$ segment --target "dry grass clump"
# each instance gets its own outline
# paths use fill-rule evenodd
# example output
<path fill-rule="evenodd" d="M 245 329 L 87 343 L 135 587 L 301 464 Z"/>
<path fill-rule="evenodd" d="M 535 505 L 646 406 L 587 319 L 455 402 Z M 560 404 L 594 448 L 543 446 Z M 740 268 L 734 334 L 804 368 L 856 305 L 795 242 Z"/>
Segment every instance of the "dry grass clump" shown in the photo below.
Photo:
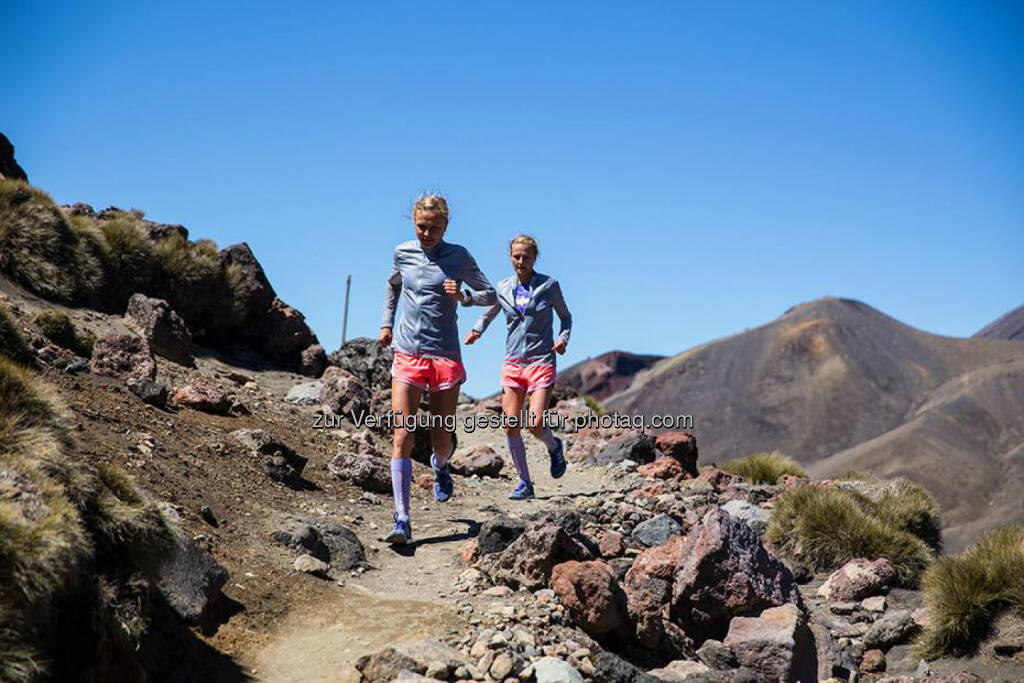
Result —
<path fill-rule="evenodd" d="M 590 395 L 584 395 L 582 398 L 586 406 L 595 414 L 599 416 L 602 416 L 606 414 L 606 410 L 596 398 Z"/>
<path fill-rule="evenodd" d="M 790 475 L 807 478 L 806 472 L 795 462 L 779 452 L 770 453 L 756 453 L 744 458 L 733 459 L 722 464 L 720 468 L 724 471 L 743 478 L 751 483 L 776 485 L 783 475 Z"/>
<path fill-rule="evenodd" d="M 97 260 L 88 241 L 72 228 L 65 217 L 49 195 L 18 180 L 0 179 L 0 270 L 38 295 L 64 303 L 91 300 L 102 286 L 102 266 Z"/>
<path fill-rule="evenodd" d="M 92 221 L 103 237 L 106 247 L 106 297 L 116 309 L 123 310 L 129 298 L 136 292 L 150 294 L 158 266 L 154 245 L 145 227 L 143 213 L 139 211 L 107 210 L 102 220 L 82 217 L 81 223 Z"/>
<path fill-rule="evenodd" d="M 929 494 L 916 485 L 900 481 L 890 491 L 876 500 L 855 490 L 810 484 L 798 486 L 785 491 L 776 499 L 767 533 L 768 538 L 782 554 L 806 564 L 816 571 L 832 570 L 855 558 L 877 559 L 884 556 L 895 565 L 901 585 L 916 586 L 922 572 L 934 558 L 934 553 L 941 537 L 936 505 Z"/>
<path fill-rule="evenodd" d="M 57 345 L 83 357 L 91 358 L 95 337 L 87 331 L 83 332 L 79 331 L 69 317 L 63 312 L 56 309 L 49 309 L 36 315 L 33 320 L 45 337 Z"/>
<path fill-rule="evenodd" d="M 974 545 L 959 554 L 940 558 L 929 567 L 922 579 L 925 602 L 929 612 L 929 623 L 915 645 L 919 655 L 926 658 L 935 658 L 948 653 L 962 654 L 973 650 L 988 633 L 997 617 L 1008 609 L 1024 615 L 1024 527 L 1014 526 L 995 530 L 985 535 Z"/>
<path fill-rule="evenodd" d="M 5 309 L 0 306 L 0 353 L 17 362 L 27 365 L 34 365 L 34 357 L 16 324 Z"/>
<path fill-rule="evenodd" d="M 0 497 L 0 653 L 0 680 L 30 681 L 45 677 L 48 657 L 36 650 L 54 626 L 56 602 L 70 593 L 81 590 L 102 597 L 91 569 L 98 551 L 108 550 L 130 558 L 140 543 L 152 552 L 159 552 L 171 535 L 166 521 L 152 503 L 146 501 L 125 476 L 112 468 L 94 468 L 73 458 L 62 407 L 53 393 L 34 372 L 0 356 L 0 483 L 16 494 Z"/>
<path fill-rule="evenodd" d="M 111 208 L 94 215 L 79 214 L 67 218 L 49 196 L 21 181 L 0 180 L 0 271 L 42 297 L 65 304 L 87 304 L 122 312 L 131 296 L 136 293 L 167 300 L 198 339 L 229 340 L 242 327 L 246 314 L 259 315 L 261 311 L 246 311 L 242 270 L 238 264 L 223 264 L 216 244 L 210 240 L 190 241 L 178 232 L 153 229 L 159 226 L 147 220 L 142 211 Z"/>
<path fill-rule="evenodd" d="M 241 322 L 241 309 L 234 304 L 238 300 L 233 287 L 241 277 L 237 266 L 225 267 L 221 262 L 217 245 L 208 239 L 191 242 L 178 233 L 155 242 L 155 252 L 158 265 L 153 288 L 157 296 L 166 299 L 174 310 L 180 314 L 196 336 L 225 336 Z"/>

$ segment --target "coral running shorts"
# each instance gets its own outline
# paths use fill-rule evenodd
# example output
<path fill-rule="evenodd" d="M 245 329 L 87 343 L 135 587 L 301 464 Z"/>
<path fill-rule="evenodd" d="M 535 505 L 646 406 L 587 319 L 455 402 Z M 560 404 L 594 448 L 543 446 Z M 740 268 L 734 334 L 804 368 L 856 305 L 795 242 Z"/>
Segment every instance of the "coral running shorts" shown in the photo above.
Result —
<path fill-rule="evenodd" d="M 554 385 L 555 380 L 555 366 L 542 364 L 537 365 L 521 366 L 513 363 L 505 362 L 502 367 L 501 380 L 502 386 L 518 389 L 524 389 L 528 392 Z"/>
<path fill-rule="evenodd" d="M 466 381 L 466 374 L 463 364 L 459 361 L 450 359 L 421 357 L 395 351 L 391 372 L 393 378 L 405 383 L 413 385 L 426 390 L 434 391 L 447 389 L 457 386 Z"/>

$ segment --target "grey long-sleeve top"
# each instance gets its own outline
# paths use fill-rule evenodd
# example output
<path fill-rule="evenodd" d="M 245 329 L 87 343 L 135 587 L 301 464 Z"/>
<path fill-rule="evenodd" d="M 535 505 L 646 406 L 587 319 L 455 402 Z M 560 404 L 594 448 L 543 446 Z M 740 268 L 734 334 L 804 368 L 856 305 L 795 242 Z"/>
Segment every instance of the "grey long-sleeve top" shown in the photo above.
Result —
<path fill-rule="evenodd" d="M 398 329 L 394 331 L 392 349 L 416 356 L 462 360 L 457 323 L 457 302 L 445 293 L 443 282 L 449 278 L 461 281 L 473 290 L 473 296 L 481 302 L 494 297 L 494 289 L 467 250 L 462 246 L 442 241 L 432 249 L 424 250 L 417 239 L 399 244 L 395 249 L 393 267 L 386 283 L 382 327 L 393 328 L 398 301 L 401 300 L 401 317 Z"/>
<path fill-rule="evenodd" d="M 559 338 L 568 343 L 571 331 L 572 319 L 557 279 L 535 272 L 529 283 L 531 295 L 523 313 L 515 306 L 514 291 L 519 279 L 514 275 L 499 282 L 493 294 L 473 294 L 465 305 L 492 304 L 472 328 L 481 335 L 501 310 L 505 312 L 507 329 L 506 346 L 506 361 L 522 365 L 555 365 L 555 353 L 552 349 L 553 341 L 553 313 L 558 315 L 560 322 Z"/>

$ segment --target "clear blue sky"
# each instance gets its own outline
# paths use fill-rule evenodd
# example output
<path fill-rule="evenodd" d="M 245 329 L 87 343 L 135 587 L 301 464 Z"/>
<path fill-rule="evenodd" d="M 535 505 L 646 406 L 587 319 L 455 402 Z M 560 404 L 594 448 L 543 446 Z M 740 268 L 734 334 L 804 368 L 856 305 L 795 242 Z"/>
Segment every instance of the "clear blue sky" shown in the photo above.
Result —
<path fill-rule="evenodd" d="M 280 296 L 303 311 L 329 350 L 339 343 L 344 276 L 353 274 L 349 335 L 376 335 L 393 244 L 413 237 L 406 210 L 419 189 L 448 192 L 454 213 L 447 239 L 467 246 L 494 282 L 510 273 L 505 244 L 518 230 L 533 233 L 542 245 L 538 269 L 560 278 L 575 319 L 574 339 L 562 365 L 614 348 L 668 354 L 769 321 L 793 304 L 828 294 L 858 298 L 920 329 L 967 336 L 1024 299 L 1024 2 L 652 3 L 119 3 L 16 3 L 3 9 L 5 81 L 0 120 L 32 182 L 60 201 L 143 208 L 152 219 L 180 223 L 223 246 L 245 239 L 254 248 Z M 499 324 L 466 353 L 470 393 L 485 394 L 496 389 L 504 332 Z M 466 331 L 480 308 L 459 320 Z"/>

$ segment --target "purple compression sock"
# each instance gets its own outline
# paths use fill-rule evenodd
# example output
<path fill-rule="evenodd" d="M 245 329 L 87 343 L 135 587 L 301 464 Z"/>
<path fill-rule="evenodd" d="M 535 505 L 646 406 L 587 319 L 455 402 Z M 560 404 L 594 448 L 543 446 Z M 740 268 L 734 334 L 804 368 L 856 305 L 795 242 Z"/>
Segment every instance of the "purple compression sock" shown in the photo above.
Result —
<path fill-rule="evenodd" d="M 409 521 L 410 494 L 412 477 L 411 458 L 392 458 L 391 463 L 391 474 L 395 507 L 399 520 Z"/>
<path fill-rule="evenodd" d="M 507 445 L 511 455 L 514 464 L 521 480 L 530 483 L 531 481 L 529 473 L 524 441 L 521 435 L 515 436 L 507 436 Z"/>
<path fill-rule="evenodd" d="M 449 453 L 443 458 L 435 451 L 432 452 L 433 456 L 432 462 L 435 463 L 439 470 L 447 464 L 454 450 L 454 440 L 450 446 Z"/>
<path fill-rule="evenodd" d="M 556 441 L 550 427 L 545 427 L 545 430 L 542 436 L 538 437 L 546 446 L 550 454 L 558 447 Z"/>

